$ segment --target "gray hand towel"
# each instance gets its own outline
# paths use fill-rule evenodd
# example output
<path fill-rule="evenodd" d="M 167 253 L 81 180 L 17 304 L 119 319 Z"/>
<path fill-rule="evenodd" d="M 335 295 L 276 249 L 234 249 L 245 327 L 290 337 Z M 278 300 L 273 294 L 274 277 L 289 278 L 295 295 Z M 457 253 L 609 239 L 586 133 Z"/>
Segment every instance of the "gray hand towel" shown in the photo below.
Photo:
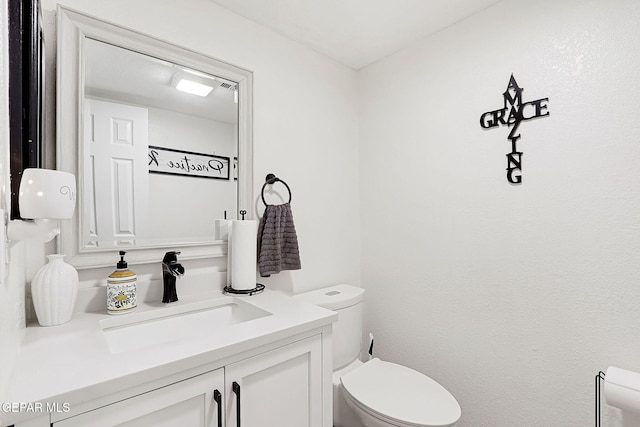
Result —
<path fill-rule="evenodd" d="M 258 258 L 259 270 L 261 277 L 266 277 L 284 270 L 294 270 L 301 269 L 301 265 L 296 231 L 295 228 L 291 208 L 289 203 L 278 205 L 267 205 L 263 216 L 259 225 L 258 234 Z"/>

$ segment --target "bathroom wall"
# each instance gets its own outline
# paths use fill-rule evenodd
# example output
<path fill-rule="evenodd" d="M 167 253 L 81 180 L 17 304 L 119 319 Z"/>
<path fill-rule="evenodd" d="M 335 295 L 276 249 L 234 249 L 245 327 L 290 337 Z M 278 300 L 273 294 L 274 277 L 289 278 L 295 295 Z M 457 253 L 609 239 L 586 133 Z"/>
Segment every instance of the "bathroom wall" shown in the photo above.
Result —
<path fill-rule="evenodd" d="M 259 280 L 271 288 L 293 293 L 315 288 L 323 285 L 347 281 L 359 284 L 359 219 L 358 198 L 357 95 L 356 72 L 218 6 L 207 0 L 191 0 L 187 2 L 128 1 L 70 0 L 43 0 L 45 32 L 50 34 L 48 54 L 55 54 L 54 14 L 57 3 L 223 60 L 254 72 L 254 209 L 261 215 L 264 207 L 260 198 L 260 191 L 266 175 L 271 172 L 285 180 L 293 192 L 292 207 L 300 245 L 302 270 L 283 273 Z M 93 286 L 105 279 L 104 270 L 81 272 L 81 282 Z M 137 273 L 160 272 L 159 265 L 136 268 Z M 273 188 L 286 197 L 286 188 L 277 185 Z M 187 273 L 203 266 L 198 261 Z M 213 269 L 225 264 L 214 261 Z M 221 282 L 212 284 L 221 288 Z"/>
<path fill-rule="evenodd" d="M 455 395 L 462 407 L 461 427 L 530 426 L 588 426 L 594 421 L 594 375 L 612 365 L 640 372 L 640 285 L 640 49 L 640 3 L 635 0 L 546 0 L 536 1 L 504 1 L 360 71 L 360 162 L 362 241 L 362 285 L 367 289 L 365 328 L 375 333 L 377 356 L 411 366 L 434 377 Z M 506 180 L 506 154 L 511 151 L 507 127 L 484 130 L 480 127 L 480 114 L 503 107 L 503 95 L 512 72 L 522 89 L 524 102 L 548 97 L 549 116 L 521 123 L 518 149 L 523 152 L 522 185 L 512 185 Z M 603 426 L 638 426 L 640 421 L 604 405 Z"/>

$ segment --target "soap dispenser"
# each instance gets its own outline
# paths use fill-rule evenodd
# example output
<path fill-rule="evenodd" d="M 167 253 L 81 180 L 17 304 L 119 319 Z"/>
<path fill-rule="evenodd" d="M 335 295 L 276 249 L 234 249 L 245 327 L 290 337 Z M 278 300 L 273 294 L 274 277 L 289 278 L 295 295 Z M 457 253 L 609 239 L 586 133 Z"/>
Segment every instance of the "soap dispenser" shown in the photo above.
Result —
<path fill-rule="evenodd" d="M 125 251 L 120 251 L 119 254 L 121 259 L 117 264 L 116 269 L 112 274 L 108 276 L 107 283 L 107 310 L 109 314 L 120 314 L 134 311 L 137 306 L 137 302 L 136 287 L 137 277 L 135 273 L 128 269 L 127 263 L 124 259 Z"/>

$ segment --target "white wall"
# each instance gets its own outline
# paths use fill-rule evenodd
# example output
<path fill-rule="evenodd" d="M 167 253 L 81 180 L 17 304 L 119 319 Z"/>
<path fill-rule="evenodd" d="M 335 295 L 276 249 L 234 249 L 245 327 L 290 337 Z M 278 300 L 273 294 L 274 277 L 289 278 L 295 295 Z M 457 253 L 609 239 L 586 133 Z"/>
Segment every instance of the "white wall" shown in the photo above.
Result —
<path fill-rule="evenodd" d="M 459 426 L 587 426 L 594 422 L 594 375 L 611 364 L 640 372 L 638 328 L 640 321 L 640 206 L 640 49 L 640 3 L 636 0 L 591 0 L 506 1 L 360 71 L 360 125 L 362 284 L 367 289 L 365 328 L 376 335 L 378 356 L 417 368 L 443 383 L 458 399 L 464 412 Z M 522 123 L 518 147 L 523 153 L 523 184 L 514 186 L 506 181 L 507 128 L 481 130 L 479 119 L 483 112 L 500 108 L 511 72 L 523 89 L 524 101 L 548 97 L 550 116 Z M 619 410 L 605 410 L 604 426 L 624 425 Z M 627 419 L 625 425 L 640 425 L 637 420 Z"/>
<path fill-rule="evenodd" d="M 106 2 L 97 0 L 44 0 L 42 4 L 47 25 L 55 22 L 53 15 L 57 3 L 220 59 L 254 72 L 254 178 L 255 208 L 261 214 L 264 208 L 259 193 L 267 173 L 273 172 L 288 183 L 293 193 L 292 207 L 301 250 L 302 270 L 282 273 L 260 281 L 271 288 L 291 292 L 298 292 L 340 282 L 360 283 L 359 242 L 357 115 L 357 74 L 353 71 L 234 14 L 206 0 L 192 0 L 188 3 L 146 0 L 135 1 L 119 0 Z M 97 283 L 106 277 L 103 270 L 81 273 L 81 281 Z M 285 196 L 285 187 L 276 187 Z M 52 44 L 48 52 L 56 50 Z M 148 271 L 145 266 L 137 271 Z M 159 265 L 153 271 L 160 272 Z"/>

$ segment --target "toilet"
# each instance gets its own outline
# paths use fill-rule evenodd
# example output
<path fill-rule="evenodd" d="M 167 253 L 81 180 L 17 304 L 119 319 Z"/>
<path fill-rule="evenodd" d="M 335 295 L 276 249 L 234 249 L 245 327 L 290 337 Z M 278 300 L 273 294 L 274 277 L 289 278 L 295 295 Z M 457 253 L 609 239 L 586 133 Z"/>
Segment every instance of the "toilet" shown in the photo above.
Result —
<path fill-rule="evenodd" d="M 294 298 L 338 312 L 338 319 L 333 325 L 333 427 L 390 427 L 441 427 L 454 425 L 461 417 L 461 409 L 455 398 L 442 386 L 424 374 L 404 366 L 374 358 L 364 363 L 359 360 L 362 331 L 363 297 L 365 289 L 342 284 L 295 295 Z"/>

